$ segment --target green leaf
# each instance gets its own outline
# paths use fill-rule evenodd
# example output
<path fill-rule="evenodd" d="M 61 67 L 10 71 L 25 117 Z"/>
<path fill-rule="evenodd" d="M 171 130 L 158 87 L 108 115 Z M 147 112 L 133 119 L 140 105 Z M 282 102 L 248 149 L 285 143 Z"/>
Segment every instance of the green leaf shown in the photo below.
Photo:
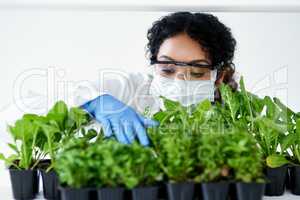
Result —
<path fill-rule="evenodd" d="M 237 114 L 240 107 L 240 102 L 238 98 L 238 96 L 234 95 L 232 90 L 228 85 L 222 84 L 221 83 L 220 90 L 222 99 L 227 107 L 229 112 L 230 112 L 231 119 L 234 123 L 236 120 Z"/>
<path fill-rule="evenodd" d="M 89 130 L 88 130 L 87 134 L 84 135 L 84 136 L 87 140 L 91 140 L 97 136 L 98 134 L 96 130 L 92 129 L 91 129 Z"/>
<path fill-rule="evenodd" d="M 5 154 L 0 153 L 0 160 L 1 160 L 5 161 L 6 159 L 4 155 Z"/>
<path fill-rule="evenodd" d="M 196 112 L 205 112 L 211 109 L 212 106 L 210 101 L 207 99 L 198 104 L 196 108 Z"/>
<path fill-rule="evenodd" d="M 296 134 L 294 133 L 290 133 L 286 136 L 285 136 L 281 143 L 281 147 L 283 151 L 287 150 L 289 148 L 298 141 L 300 141 L 300 137 Z"/>
<path fill-rule="evenodd" d="M 243 77 L 241 77 L 240 82 L 241 93 L 244 101 L 245 102 L 244 105 L 246 111 L 247 109 L 248 114 L 249 114 L 251 126 L 251 127 L 252 132 L 254 128 L 253 123 L 254 120 L 252 108 L 250 102 L 249 95 L 248 97 L 248 92 L 246 90 L 244 82 Z"/>
<path fill-rule="evenodd" d="M 252 94 L 248 92 L 248 94 L 250 101 L 252 112 L 253 110 L 254 117 L 260 116 L 262 112 L 265 105 L 264 100 L 260 98 L 256 95 Z"/>
<path fill-rule="evenodd" d="M 297 114 L 294 112 L 289 108 L 282 103 L 278 98 L 274 97 L 273 99 L 276 104 L 276 105 L 280 107 L 282 112 L 282 115 L 286 117 L 290 123 L 291 118 L 295 115 Z"/>
<path fill-rule="evenodd" d="M 8 143 L 8 146 L 18 154 L 20 153 L 16 145 L 14 144 Z"/>
<path fill-rule="evenodd" d="M 74 107 L 70 109 L 69 116 L 69 120 L 70 120 L 74 121 L 76 126 L 75 125 L 75 129 L 81 128 L 83 126 L 87 124 L 90 120 L 88 113 L 87 113 L 83 110 L 79 108 L 75 107 Z"/>
<path fill-rule="evenodd" d="M 65 129 L 65 122 L 68 116 L 68 109 L 66 104 L 62 101 L 58 101 L 48 113 L 47 115 L 47 119 L 50 121 L 55 121 L 58 125 L 61 131 Z"/>
<path fill-rule="evenodd" d="M 299 139 L 300 137 L 300 119 L 297 119 L 296 124 L 296 132 Z"/>
<path fill-rule="evenodd" d="M 39 120 L 40 118 L 41 117 L 35 114 L 24 114 L 23 116 L 23 120 L 27 120 L 32 121 Z"/>
<path fill-rule="evenodd" d="M 280 112 L 281 112 L 276 105 L 269 96 L 266 96 L 264 99 L 265 104 L 267 108 L 266 111 L 266 116 L 270 119 L 275 120 L 273 121 L 277 121 L 278 117 L 280 116 Z"/>
<path fill-rule="evenodd" d="M 178 108 L 182 107 L 180 103 L 175 101 L 170 100 L 164 97 L 160 97 L 163 99 L 164 105 L 167 110 L 172 111 L 178 110 Z"/>
<path fill-rule="evenodd" d="M 276 155 L 271 155 L 267 157 L 266 162 L 268 167 L 275 168 L 280 167 L 286 164 L 287 164 L 291 163 L 282 155 L 280 155 L 274 154 Z"/>
<path fill-rule="evenodd" d="M 169 112 L 165 112 L 161 111 L 163 112 L 158 112 L 154 114 L 153 118 L 158 121 L 160 122 L 164 120 L 165 119 L 167 118 L 165 117 L 171 117 Z"/>
<path fill-rule="evenodd" d="M 57 101 L 59 102 L 56 102 L 54 106 L 49 110 L 48 114 L 57 114 L 66 116 L 68 113 L 68 108 L 66 104 L 62 101 Z"/>
<path fill-rule="evenodd" d="M 20 169 L 20 167 L 15 164 L 14 161 L 15 161 L 19 158 L 18 157 L 17 155 L 12 155 L 6 158 L 1 152 L 0 155 L 0 160 L 3 160 L 4 161 L 6 166 L 9 167 L 14 166 L 15 168 Z"/>
<path fill-rule="evenodd" d="M 17 155 L 19 160 L 18 167 L 24 169 L 30 169 L 30 168 L 33 164 L 35 159 L 34 156 L 35 140 L 37 135 L 38 129 L 37 125 L 33 121 L 38 117 L 35 115 L 31 115 L 25 114 L 21 119 L 17 120 L 13 126 L 9 126 L 9 130 L 13 138 L 16 142 L 20 142 L 20 146 L 18 149 L 15 145 L 8 144 L 13 150 L 17 150 Z"/>

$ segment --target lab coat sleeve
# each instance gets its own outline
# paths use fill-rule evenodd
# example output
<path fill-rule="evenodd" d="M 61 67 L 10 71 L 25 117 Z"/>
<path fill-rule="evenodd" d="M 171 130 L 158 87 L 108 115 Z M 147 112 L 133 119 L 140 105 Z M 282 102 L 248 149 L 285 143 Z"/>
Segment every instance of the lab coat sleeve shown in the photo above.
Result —
<path fill-rule="evenodd" d="M 69 101 L 69 105 L 74 106 L 80 106 L 89 101 L 101 95 L 105 94 L 109 94 L 113 96 L 124 103 L 136 109 L 136 101 L 135 101 L 137 94 L 137 89 L 143 84 L 145 77 L 140 73 L 127 73 L 121 72 L 123 73 L 118 73 L 106 74 L 101 80 L 90 82 L 88 81 L 79 83 L 75 88 L 71 95 L 72 99 Z"/>
<path fill-rule="evenodd" d="M 97 82 L 92 82 L 88 81 L 86 82 L 82 82 L 77 84 L 74 88 L 74 89 L 69 95 L 68 105 L 72 107 L 75 106 L 80 106 L 89 101 L 101 95 L 105 94 L 105 92 L 100 90 L 100 89 L 97 84 Z"/>

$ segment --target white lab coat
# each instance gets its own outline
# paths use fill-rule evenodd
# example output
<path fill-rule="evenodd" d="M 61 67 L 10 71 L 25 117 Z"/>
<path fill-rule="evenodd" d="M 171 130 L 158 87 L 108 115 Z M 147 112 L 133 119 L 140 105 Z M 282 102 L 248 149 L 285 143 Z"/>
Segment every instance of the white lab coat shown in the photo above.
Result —
<path fill-rule="evenodd" d="M 152 77 L 150 74 L 134 73 L 122 73 L 122 75 L 119 74 L 105 77 L 99 81 L 92 83 L 88 85 L 79 85 L 75 90 L 72 96 L 73 101 L 70 105 L 79 106 L 90 100 L 91 100 L 102 94 L 109 94 L 113 96 L 119 100 L 127 105 L 132 107 L 136 111 L 142 114 L 147 109 L 152 115 L 160 109 L 161 102 L 158 97 L 151 95 L 150 89 L 152 81 Z"/>
<path fill-rule="evenodd" d="M 125 104 L 133 108 L 137 113 L 143 114 L 147 109 L 148 117 L 159 111 L 161 107 L 162 103 L 160 98 L 151 94 L 150 89 L 154 85 L 151 85 L 153 79 L 151 74 L 133 73 L 118 73 L 102 77 L 101 80 L 88 83 L 81 85 L 80 83 L 75 89 L 73 93 L 70 100 L 69 105 L 74 106 L 79 106 L 103 94 L 109 94 L 113 96 Z M 101 128 L 101 126 L 95 119 L 88 128 L 95 128 L 98 132 Z"/>

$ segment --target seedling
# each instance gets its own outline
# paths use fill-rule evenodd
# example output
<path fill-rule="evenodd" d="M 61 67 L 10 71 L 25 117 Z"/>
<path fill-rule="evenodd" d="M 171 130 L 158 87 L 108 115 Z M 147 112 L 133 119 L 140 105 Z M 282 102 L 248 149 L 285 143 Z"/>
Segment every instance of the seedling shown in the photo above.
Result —
<path fill-rule="evenodd" d="M 34 169 L 38 163 L 40 159 L 44 157 L 45 155 L 39 151 L 38 147 L 44 145 L 46 141 L 42 136 L 42 133 L 38 126 L 33 122 L 36 120 L 40 120 L 40 117 L 36 115 L 27 115 L 22 116 L 22 119 L 17 120 L 13 126 L 8 126 L 8 130 L 11 135 L 13 139 L 13 143 L 8 144 L 10 148 L 14 151 L 14 154 L 6 158 L 3 154 L 0 154 L 0 159 L 4 160 L 7 166 L 16 168 L 21 170 L 24 169 Z"/>

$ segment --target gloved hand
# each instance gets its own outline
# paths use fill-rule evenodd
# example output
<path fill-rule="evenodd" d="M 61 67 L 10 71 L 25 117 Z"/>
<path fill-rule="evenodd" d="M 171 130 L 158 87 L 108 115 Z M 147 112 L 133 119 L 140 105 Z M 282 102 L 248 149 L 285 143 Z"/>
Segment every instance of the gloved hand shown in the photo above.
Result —
<path fill-rule="evenodd" d="M 119 142 L 126 144 L 131 144 L 134 140 L 136 136 L 142 145 L 147 146 L 149 145 L 149 140 L 145 128 L 152 126 L 157 126 L 158 122 L 144 117 L 137 113 L 131 108 L 112 96 L 107 94 L 99 96 L 95 99 L 88 102 L 81 106 L 84 109 L 94 116 L 97 121 L 101 123 L 104 129 L 104 133 L 106 137 L 110 137 L 114 134 Z"/>

